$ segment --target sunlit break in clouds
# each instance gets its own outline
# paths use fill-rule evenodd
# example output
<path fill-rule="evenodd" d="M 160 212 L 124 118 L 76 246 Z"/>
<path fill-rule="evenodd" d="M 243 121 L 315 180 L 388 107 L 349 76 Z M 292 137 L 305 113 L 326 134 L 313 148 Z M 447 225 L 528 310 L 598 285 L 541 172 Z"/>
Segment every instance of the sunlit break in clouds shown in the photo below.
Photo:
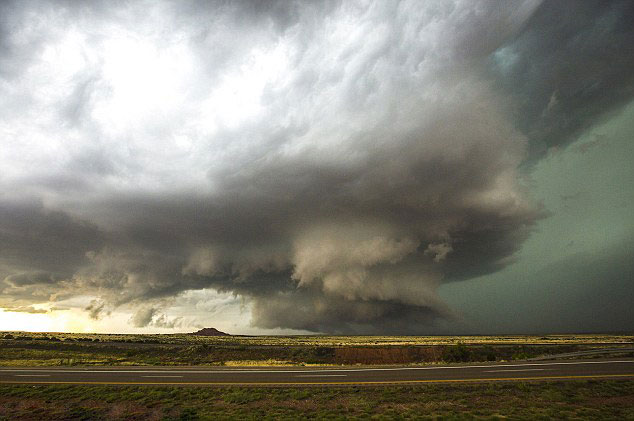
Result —
<path fill-rule="evenodd" d="M 0 309 L 0 330 L 38 330 L 45 323 L 48 330 L 186 331 L 198 326 L 214 326 L 236 333 L 297 332 L 418 334 L 440 332 L 547 330 L 632 329 L 634 316 L 620 300 L 632 298 L 634 223 L 618 214 L 632 212 L 632 188 L 618 192 L 618 207 L 601 194 L 632 183 L 631 147 L 634 83 L 634 6 L 633 2 L 443 1 L 248 2 L 143 1 L 7 1 L 0 3 Z M 619 299 L 606 298 L 613 312 L 584 323 L 589 308 L 577 304 L 598 285 Z M 519 285 L 531 292 L 514 300 L 538 313 L 553 315 L 536 325 L 503 303 Z M 540 275 L 549 264 L 561 268 L 561 283 Z M 558 247 L 549 220 L 571 229 L 557 233 L 570 247 Z M 584 216 L 569 209 L 595 209 L 583 227 L 571 228 Z M 567 270 L 589 262 L 589 254 L 597 273 Z M 545 297 L 563 297 L 561 310 L 546 304 Z M 597 176 L 582 184 L 583 172 L 600 168 Z M 557 322 L 557 311 L 565 313 L 569 324 Z M 598 233 L 578 239 L 579 231 Z M 592 156 L 585 169 L 581 156 Z"/>

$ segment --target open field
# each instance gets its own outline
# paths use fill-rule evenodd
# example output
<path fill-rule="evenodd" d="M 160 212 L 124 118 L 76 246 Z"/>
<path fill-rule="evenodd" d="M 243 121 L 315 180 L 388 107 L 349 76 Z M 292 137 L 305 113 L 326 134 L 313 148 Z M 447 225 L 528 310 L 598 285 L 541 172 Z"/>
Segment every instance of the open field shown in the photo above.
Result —
<path fill-rule="evenodd" d="M 5 332 L 0 334 L 0 366 L 128 365 L 227 365 L 278 365 L 407 364 L 518 360 L 546 355 L 615 347 L 632 348 L 634 337 L 629 335 L 561 335 L 539 336 L 431 336 L 427 337 L 349 336 L 278 336 L 274 337 L 246 336 L 206 337 L 186 335 L 121 335 Z"/>
<path fill-rule="evenodd" d="M 524 419 L 612 419 L 617 420 L 634 419 L 634 381 L 594 380 L 590 381 L 440 385 L 408 387 L 287 388 L 248 388 L 244 387 L 206 388 L 163 386 L 77 386 L 55 385 L 48 386 L 0 385 L 0 421 L 54 419 L 82 420 L 103 419 L 130 420 L 134 419 L 159 420 L 284 419 Z"/>
<path fill-rule="evenodd" d="M 13 339 L 52 340 L 86 342 L 113 342 L 136 343 L 165 344 L 199 344 L 232 345 L 289 346 L 305 345 L 310 346 L 380 346 L 403 345 L 452 345 L 460 343 L 468 345 L 474 344 L 485 345 L 502 344 L 506 345 L 519 344 L 541 345 L 558 344 L 584 344 L 588 345 L 597 344 L 603 345 L 614 344 L 634 344 L 634 335 L 582 334 L 548 335 L 495 335 L 461 336 L 332 336 L 324 335 L 262 336 L 200 336 L 184 334 L 111 334 L 24 332 L 0 332 L 0 339 L 7 339 L 7 334 Z"/>

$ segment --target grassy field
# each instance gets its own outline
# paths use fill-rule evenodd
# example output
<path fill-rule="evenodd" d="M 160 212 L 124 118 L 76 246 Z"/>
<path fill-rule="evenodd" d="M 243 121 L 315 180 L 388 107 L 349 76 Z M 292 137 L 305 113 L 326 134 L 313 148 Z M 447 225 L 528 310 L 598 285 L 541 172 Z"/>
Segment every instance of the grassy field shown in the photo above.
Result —
<path fill-rule="evenodd" d="M 634 381 L 606 381 L 541 382 L 527 383 L 487 383 L 452 385 L 428 385 L 413 387 L 355 387 L 333 388 L 220 388 L 153 386 L 138 387 L 126 386 L 51 386 L 0 385 L 0 421 L 53 419 L 58 420 L 211 420 L 234 419 L 254 420 L 279 419 L 516 419 L 634 420 Z"/>
<path fill-rule="evenodd" d="M 453 345 L 459 343 L 470 345 L 503 345 L 522 344 L 541 345 L 564 344 L 634 344 L 634 335 L 577 334 L 557 335 L 533 335 L 461 336 L 329 336 L 325 335 L 261 336 L 223 336 L 209 337 L 184 334 L 111 334 L 55 333 L 9 332 L 0 332 L 0 339 L 9 337 L 13 339 L 52 340 L 84 342 L 113 342 L 136 343 L 165 344 L 195 344 L 267 346 L 373 346 L 438 345 Z"/>
<path fill-rule="evenodd" d="M 518 336 L 409 337 L 343 336 L 309 336 L 263 337 L 257 336 L 203 337 L 188 335 L 122 335 L 4 332 L 0 336 L 0 366 L 122 365 L 279 365 L 406 364 L 516 360 L 545 355 L 607 347 L 632 347 L 634 340 L 633 336 L 587 335 Z"/>

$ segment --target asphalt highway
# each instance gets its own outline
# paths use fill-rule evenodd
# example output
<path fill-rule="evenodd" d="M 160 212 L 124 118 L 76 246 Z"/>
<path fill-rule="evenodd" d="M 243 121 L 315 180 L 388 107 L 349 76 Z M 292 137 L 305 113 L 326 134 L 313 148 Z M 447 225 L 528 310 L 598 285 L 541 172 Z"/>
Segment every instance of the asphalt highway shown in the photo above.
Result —
<path fill-rule="evenodd" d="M 434 383 L 456 382 L 556 380 L 607 378 L 634 378 L 634 359 L 624 358 L 616 360 L 596 360 L 496 363 L 482 363 L 458 365 L 402 367 L 288 368 L 264 368 L 166 367 L 108 367 L 34 368 L 0 367 L 0 383 L 57 384 L 177 384 L 200 385 L 356 385 Z"/>

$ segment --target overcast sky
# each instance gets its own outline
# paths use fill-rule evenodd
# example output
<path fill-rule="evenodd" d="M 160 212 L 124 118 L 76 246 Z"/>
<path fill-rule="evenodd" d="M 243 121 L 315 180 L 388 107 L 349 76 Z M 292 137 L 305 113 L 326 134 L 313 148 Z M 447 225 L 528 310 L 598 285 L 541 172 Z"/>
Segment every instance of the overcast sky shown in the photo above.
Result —
<path fill-rule="evenodd" d="M 634 330 L 634 164 L 634 3 L 630 1 L 439 1 L 210 2 L 196 1 L 5 1 L 0 3 L 0 310 L 0 329 L 124 332 L 171 332 L 211 326 L 234 333 L 333 333 L 388 334 L 619 331 Z"/>

